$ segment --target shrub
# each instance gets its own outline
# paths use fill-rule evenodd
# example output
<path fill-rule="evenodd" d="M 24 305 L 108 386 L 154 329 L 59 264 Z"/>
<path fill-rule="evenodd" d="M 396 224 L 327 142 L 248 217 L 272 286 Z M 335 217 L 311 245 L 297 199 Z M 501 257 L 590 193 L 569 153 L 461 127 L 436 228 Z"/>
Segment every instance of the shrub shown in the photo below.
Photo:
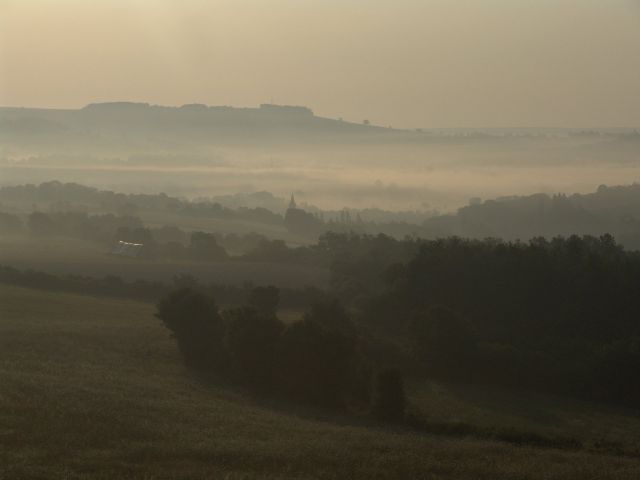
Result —
<path fill-rule="evenodd" d="M 355 357 L 355 339 L 334 331 L 330 331 L 318 324 L 307 320 L 302 320 L 291 325 L 284 331 L 278 352 L 280 386 L 286 394 L 294 399 L 323 406 L 338 408 L 343 406 L 349 386 L 350 375 Z"/>
<path fill-rule="evenodd" d="M 463 376 L 477 349 L 477 341 L 470 325 L 457 313 L 445 307 L 432 307 L 425 311 L 414 313 L 409 324 L 410 339 L 413 345 L 413 352 L 416 358 L 427 366 L 433 373 L 455 377 Z"/>
<path fill-rule="evenodd" d="M 316 323 L 329 330 L 339 332 L 344 335 L 349 336 L 355 335 L 355 327 L 348 312 L 339 300 L 336 299 L 332 300 L 320 301 L 314 303 L 304 317 L 305 320 Z"/>
<path fill-rule="evenodd" d="M 233 372 L 235 376 L 255 388 L 264 389 L 273 386 L 277 347 L 284 326 L 275 316 L 246 307 L 228 311 L 224 314 L 227 325 L 227 346 L 234 367 Z"/>
<path fill-rule="evenodd" d="M 248 301 L 249 305 L 259 311 L 271 315 L 275 315 L 277 311 L 280 300 L 280 292 L 278 288 L 274 286 L 267 286 L 265 287 L 256 287 L 251 290 Z"/>
<path fill-rule="evenodd" d="M 406 405 L 406 397 L 402 375 L 397 369 L 389 369 L 378 373 L 376 381 L 376 394 L 374 398 L 374 413 L 379 420 L 390 422 L 398 422 L 404 420 Z"/>
<path fill-rule="evenodd" d="M 30 231 L 32 235 L 37 236 L 45 236 L 54 235 L 56 232 L 56 226 L 51 218 L 46 214 L 39 212 L 34 212 L 29 215 L 27 224 Z"/>
<path fill-rule="evenodd" d="M 212 234 L 201 232 L 194 232 L 191 236 L 190 240 L 189 251 L 192 258 L 199 261 L 213 261 L 226 260 L 228 255 L 224 248 L 218 244 L 214 235 Z"/>
<path fill-rule="evenodd" d="M 21 220 L 17 215 L 13 215 L 8 213 L 0 212 L 0 232 L 5 233 L 12 233 L 21 232 L 23 228 L 23 224 Z"/>
<path fill-rule="evenodd" d="M 178 346 L 188 366 L 201 370 L 212 370 L 221 365 L 223 354 L 223 325 L 214 299 L 192 288 L 183 288 L 172 292 L 162 298 L 158 304 L 156 316 L 170 329 L 177 341 Z"/>

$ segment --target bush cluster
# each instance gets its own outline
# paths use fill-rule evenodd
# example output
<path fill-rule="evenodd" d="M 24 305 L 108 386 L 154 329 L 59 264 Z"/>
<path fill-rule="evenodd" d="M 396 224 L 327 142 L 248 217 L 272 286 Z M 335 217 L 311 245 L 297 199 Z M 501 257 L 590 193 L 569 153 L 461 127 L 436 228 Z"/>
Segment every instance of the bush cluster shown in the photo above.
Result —
<path fill-rule="evenodd" d="M 276 317 L 279 293 L 275 287 L 257 287 L 249 297 L 250 305 L 221 311 L 211 296 L 197 289 L 187 287 L 168 293 L 158 304 L 157 316 L 171 331 L 187 365 L 200 371 L 219 375 L 258 391 L 276 393 L 297 402 L 342 410 L 351 403 L 368 404 L 370 391 L 370 372 L 360 351 L 356 330 L 346 310 L 335 301 L 314 305 L 302 320 L 286 325 Z"/>

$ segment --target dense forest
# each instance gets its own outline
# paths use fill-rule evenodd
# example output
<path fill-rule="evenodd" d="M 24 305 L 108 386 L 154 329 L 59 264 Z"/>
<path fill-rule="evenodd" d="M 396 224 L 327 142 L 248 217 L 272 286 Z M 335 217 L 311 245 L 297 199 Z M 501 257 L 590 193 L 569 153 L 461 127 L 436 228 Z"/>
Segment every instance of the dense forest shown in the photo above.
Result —
<path fill-rule="evenodd" d="M 334 303 L 313 303 L 303 320 L 285 328 L 275 317 L 277 298 L 266 302 L 267 307 L 231 311 L 220 317 L 213 298 L 195 289 L 182 289 L 169 294 L 160 303 L 158 316 L 173 330 L 186 359 L 201 368 L 219 369 L 230 362 L 205 359 L 192 350 L 233 356 L 236 348 L 259 356 L 243 359 L 235 376 L 262 382 L 273 382 L 282 368 L 268 362 L 255 351 L 273 357 L 280 348 L 293 349 L 282 361 L 301 370 L 294 383 L 301 390 L 293 393 L 320 403 L 341 404 L 356 395 L 350 390 L 358 386 L 356 400 L 367 398 L 368 372 L 400 369 L 409 375 L 452 381 L 499 385 L 514 388 L 553 392 L 635 407 L 640 401 L 640 389 L 636 378 L 640 363 L 640 324 L 638 320 L 638 286 L 640 282 L 640 253 L 626 252 L 611 236 L 535 239 L 528 243 L 453 239 L 402 243 L 386 237 L 330 236 L 324 242 L 332 263 Z M 254 342 L 259 338 L 272 340 L 267 352 L 257 349 Z M 241 328 L 242 336 L 233 340 L 226 354 L 224 339 Z M 327 378 L 328 385 L 318 385 L 317 378 Z M 316 379 L 310 384 L 303 381 L 310 376 Z M 335 377 L 337 371 L 348 377 Z M 304 389 L 318 388 L 316 393 Z"/>

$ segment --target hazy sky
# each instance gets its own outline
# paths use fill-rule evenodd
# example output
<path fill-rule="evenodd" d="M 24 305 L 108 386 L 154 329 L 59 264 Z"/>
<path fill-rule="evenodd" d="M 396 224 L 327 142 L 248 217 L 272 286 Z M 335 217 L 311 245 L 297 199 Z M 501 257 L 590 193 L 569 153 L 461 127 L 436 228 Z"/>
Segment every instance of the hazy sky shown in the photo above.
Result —
<path fill-rule="evenodd" d="M 640 1 L 629 0 L 0 0 L 0 104 L 16 106 L 76 107 L 95 101 L 130 100 L 173 105 L 193 102 L 246 106 L 267 102 L 308 105 L 320 115 L 401 127 L 512 126 L 640 126 Z"/>

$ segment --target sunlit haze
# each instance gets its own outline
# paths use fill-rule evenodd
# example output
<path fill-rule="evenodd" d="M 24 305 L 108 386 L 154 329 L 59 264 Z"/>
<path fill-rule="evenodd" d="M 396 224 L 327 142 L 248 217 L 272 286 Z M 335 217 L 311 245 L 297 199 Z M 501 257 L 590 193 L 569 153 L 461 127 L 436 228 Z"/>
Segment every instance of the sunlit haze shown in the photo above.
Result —
<path fill-rule="evenodd" d="M 640 465 L 640 0 L 0 0 L 0 479 L 48 479 L 441 480 L 639 480 Z"/>
<path fill-rule="evenodd" d="M 310 106 L 318 115 L 397 127 L 553 126 L 590 127 L 634 127 L 640 125 L 640 3 L 628 0 L 341 0 L 91 0 L 0 0 L 0 105 L 9 106 L 76 108 L 95 101 L 128 100 L 170 105 L 198 102 L 213 105 L 252 106 L 267 102 Z"/>

